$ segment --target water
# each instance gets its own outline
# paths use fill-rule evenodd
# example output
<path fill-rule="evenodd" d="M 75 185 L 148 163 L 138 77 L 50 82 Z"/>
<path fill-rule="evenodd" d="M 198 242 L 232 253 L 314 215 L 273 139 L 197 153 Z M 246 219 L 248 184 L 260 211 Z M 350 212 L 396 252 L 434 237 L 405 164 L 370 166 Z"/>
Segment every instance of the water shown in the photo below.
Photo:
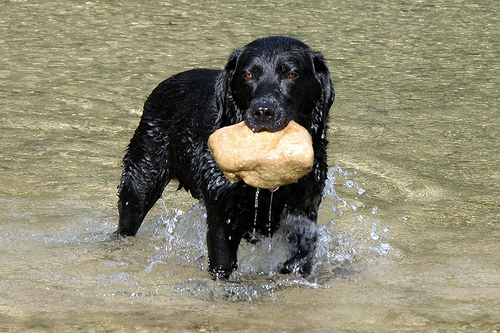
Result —
<path fill-rule="evenodd" d="M 396 1 L 236 2 L 184 2 L 26 1 L 0 2 L 0 222 L 0 332 L 142 331 L 353 332 L 490 332 L 500 331 L 499 116 L 500 36 L 498 7 L 494 1 L 437 1 L 432 3 Z M 179 71 L 195 67 L 221 68 L 231 51 L 258 37 L 276 34 L 296 36 L 325 54 L 338 95 L 332 108 L 329 133 L 329 177 L 319 219 L 320 240 L 313 272 L 307 279 L 274 273 L 287 252 L 280 235 L 254 244 L 243 243 L 239 252 L 240 267 L 229 282 L 212 282 L 207 271 L 203 207 L 171 185 L 146 219 L 137 237 L 119 241 L 110 236 L 117 226 L 116 193 L 124 150 L 137 124 L 145 98 L 161 80 Z"/>
<path fill-rule="evenodd" d="M 254 217 L 253 231 L 252 232 L 251 239 L 254 240 L 256 239 L 256 234 L 257 234 L 256 230 L 257 226 L 258 210 L 259 204 L 259 198 L 260 190 L 258 187 L 255 192 L 254 208 L 255 212 Z"/>

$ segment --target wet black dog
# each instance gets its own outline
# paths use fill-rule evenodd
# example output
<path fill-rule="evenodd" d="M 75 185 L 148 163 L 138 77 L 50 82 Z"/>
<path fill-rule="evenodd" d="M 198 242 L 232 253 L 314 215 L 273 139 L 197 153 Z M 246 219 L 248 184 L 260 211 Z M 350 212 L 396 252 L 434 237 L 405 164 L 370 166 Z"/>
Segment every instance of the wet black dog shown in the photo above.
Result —
<path fill-rule="evenodd" d="M 317 235 L 314 228 L 326 176 L 326 129 L 329 110 L 334 98 L 334 91 L 323 56 L 296 39 L 284 37 L 269 37 L 254 41 L 232 54 L 223 70 L 197 69 L 177 74 L 158 85 L 146 101 L 142 117 L 124 158 L 118 205 L 120 214 L 117 233 L 126 237 L 135 235 L 147 213 L 161 196 L 162 192 L 171 179 L 175 179 L 196 198 L 204 201 L 207 210 L 209 270 L 217 277 L 228 277 L 237 266 L 237 250 L 242 237 L 252 241 L 254 232 L 271 237 L 279 226 L 285 229 L 292 257 L 282 265 L 280 272 L 308 275 L 312 268 L 312 259 Z M 256 190 L 241 181 L 232 183 L 227 180 L 217 166 L 207 146 L 208 137 L 217 129 L 243 121 L 253 132 L 282 130 L 292 119 L 307 129 L 312 136 L 315 156 L 313 170 L 293 184 L 282 186 L 274 193 L 260 189 L 256 206 Z"/>

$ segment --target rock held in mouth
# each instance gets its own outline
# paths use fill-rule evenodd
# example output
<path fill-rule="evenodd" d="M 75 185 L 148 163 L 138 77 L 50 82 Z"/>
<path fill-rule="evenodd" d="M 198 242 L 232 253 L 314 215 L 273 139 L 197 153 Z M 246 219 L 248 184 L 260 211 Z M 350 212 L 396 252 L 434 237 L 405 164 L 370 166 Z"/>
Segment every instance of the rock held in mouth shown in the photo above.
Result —
<path fill-rule="evenodd" d="M 312 170 L 314 159 L 314 153 L 311 136 L 305 128 L 291 120 L 288 125 L 281 131 L 273 132 L 264 131 L 255 133 L 242 122 L 216 130 L 209 138 L 208 145 L 211 153 L 220 169 L 231 182 L 242 180 L 248 185 L 259 188 L 272 189 L 295 182 Z"/>

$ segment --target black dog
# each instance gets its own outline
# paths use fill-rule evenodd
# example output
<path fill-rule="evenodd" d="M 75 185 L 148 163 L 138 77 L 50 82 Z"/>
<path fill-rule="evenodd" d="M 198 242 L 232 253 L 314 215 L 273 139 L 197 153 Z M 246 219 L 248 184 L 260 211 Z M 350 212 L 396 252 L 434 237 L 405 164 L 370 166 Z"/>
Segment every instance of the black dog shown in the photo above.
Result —
<path fill-rule="evenodd" d="M 117 233 L 124 236 L 135 235 L 147 213 L 161 196 L 162 192 L 171 179 L 175 179 L 196 198 L 204 201 L 207 210 L 209 270 L 217 277 L 227 278 L 237 266 L 237 250 L 242 237 L 252 241 L 255 232 L 271 237 L 279 226 L 285 228 L 292 255 L 280 268 L 281 273 L 299 273 L 305 276 L 311 272 L 313 254 L 317 235 L 314 229 L 327 171 L 326 154 L 326 133 L 328 113 L 334 98 L 334 91 L 323 56 L 296 39 L 284 37 L 269 37 L 254 41 L 232 54 L 223 70 L 197 69 L 180 73 L 160 83 L 145 102 L 142 118 L 124 157 L 122 178 L 119 188 L 119 206 L 120 217 Z M 315 156 L 313 170 L 293 184 L 282 186 L 275 192 L 253 188 L 240 181 L 233 183 L 227 180 L 217 166 L 207 147 L 207 139 L 216 129 L 243 121 L 253 132 L 282 130 L 292 119 L 308 130 L 312 137 Z"/>

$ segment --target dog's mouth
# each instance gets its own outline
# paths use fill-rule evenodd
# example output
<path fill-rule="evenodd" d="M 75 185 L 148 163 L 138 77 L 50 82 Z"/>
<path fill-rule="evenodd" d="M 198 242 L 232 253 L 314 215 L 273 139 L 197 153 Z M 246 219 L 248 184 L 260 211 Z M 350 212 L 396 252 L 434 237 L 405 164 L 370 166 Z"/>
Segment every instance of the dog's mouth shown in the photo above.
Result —
<path fill-rule="evenodd" d="M 254 123 L 251 121 L 245 121 L 246 126 L 249 127 L 251 131 L 255 133 L 264 132 L 278 132 L 282 130 L 286 127 L 287 124 L 278 124 L 274 123 L 270 124 L 258 124 Z"/>
<path fill-rule="evenodd" d="M 289 123 L 290 119 L 286 119 L 285 114 L 281 107 L 276 107 L 274 103 L 267 101 L 253 103 L 245 113 L 244 122 L 254 133 L 266 131 L 269 132 L 277 132 L 283 130 Z"/>

